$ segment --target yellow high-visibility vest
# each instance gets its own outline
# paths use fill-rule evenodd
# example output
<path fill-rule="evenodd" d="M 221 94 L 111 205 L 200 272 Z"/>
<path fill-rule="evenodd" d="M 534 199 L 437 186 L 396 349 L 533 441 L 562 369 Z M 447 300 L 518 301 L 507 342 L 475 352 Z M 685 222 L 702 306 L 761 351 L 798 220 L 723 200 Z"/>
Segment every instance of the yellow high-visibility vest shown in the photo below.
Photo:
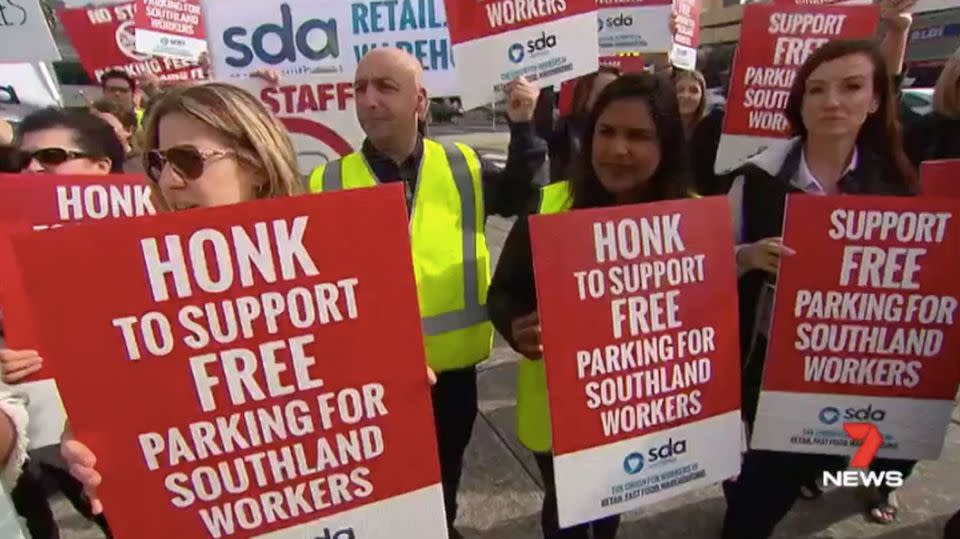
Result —
<path fill-rule="evenodd" d="M 489 357 L 493 339 L 493 329 L 486 310 L 487 295 L 491 277 L 490 258 L 484 230 L 485 220 L 480 161 L 475 151 L 461 144 L 445 145 L 424 138 L 423 150 L 410 218 L 410 229 L 414 269 L 428 363 L 434 371 L 440 372 L 470 367 Z M 354 152 L 338 160 L 316 168 L 308 179 L 308 190 L 313 193 L 375 186 L 379 182 L 361 152 Z M 398 269 L 385 267 L 386 272 Z"/>
<path fill-rule="evenodd" d="M 517 435 L 521 443 L 532 451 L 542 453 L 551 451 L 552 439 L 544 360 L 532 360 L 524 357 L 520 359 L 517 386 Z M 541 197 L 538 210 L 539 214 L 551 214 L 569 210 L 573 204 L 573 195 L 570 182 L 558 182 L 545 186 L 541 191 Z"/>

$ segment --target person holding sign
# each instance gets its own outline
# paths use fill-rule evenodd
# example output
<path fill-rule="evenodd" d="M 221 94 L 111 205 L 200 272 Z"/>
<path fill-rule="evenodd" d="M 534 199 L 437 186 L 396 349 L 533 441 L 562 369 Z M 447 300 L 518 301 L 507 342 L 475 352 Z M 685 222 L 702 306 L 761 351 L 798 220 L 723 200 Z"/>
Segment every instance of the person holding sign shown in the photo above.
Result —
<path fill-rule="evenodd" d="M 424 137 L 417 127 L 429 102 L 422 80 L 422 63 L 400 49 L 378 48 L 367 53 L 358 65 L 354 87 L 358 119 L 367 137 L 362 150 L 316 168 L 307 182 L 312 193 L 371 186 L 384 182 L 401 181 L 405 185 L 410 214 L 414 264 L 429 366 L 438 374 L 433 399 L 447 520 L 451 537 L 461 537 L 453 526 L 457 509 L 456 494 L 461 477 L 462 463 L 478 411 L 476 365 L 487 358 L 492 346 L 493 331 L 484 308 L 490 271 L 484 224 L 488 214 L 512 216 L 525 210 L 535 194 L 535 180 L 541 172 L 546 152 L 543 142 L 534 136 L 532 121 L 539 90 L 521 78 L 508 85 L 507 113 L 511 121 L 511 139 L 507 162 L 503 172 L 490 166 L 465 145 L 444 145 Z"/>
<path fill-rule="evenodd" d="M 671 80 L 650 74 L 621 76 L 601 92 L 584 127 L 583 166 L 569 181 L 554 183 L 543 189 L 539 207 L 540 213 L 556 213 L 573 209 L 614 206 L 686 198 L 690 186 L 683 131 Z M 592 529 L 594 539 L 609 539 L 616 536 L 620 517 L 611 517 L 572 528 L 559 530 L 556 487 L 554 481 L 551 431 L 544 365 L 539 322 L 528 220 L 521 216 L 508 235 L 491 285 L 488 306 L 491 320 L 513 349 L 522 355 L 517 386 L 517 433 L 521 443 L 533 452 L 546 488 L 541 518 L 544 538 L 588 538 Z"/>
<path fill-rule="evenodd" d="M 14 168 L 21 173 L 43 173 L 65 175 L 103 175 L 123 172 L 125 151 L 114 130 L 108 123 L 84 109 L 67 110 L 48 108 L 31 113 L 19 124 L 16 138 L 18 153 Z M 91 514 L 89 504 L 83 497 L 81 485 L 60 466 L 39 461 L 39 471 L 22 475 L 12 495 L 20 514 L 24 516 L 32 535 L 43 536 L 58 528 L 44 494 L 45 490 L 39 479 L 40 474 L 52 480 L 82 516 L 94 520 L 105 533 L 108 529 L 106 521 Z M 37 350 L 12 350 L 1 348 L 0 353 L 0 369 L 6 384 L 17 384 L 41 369 L 43 361 Z"/>
<path fill-rule="evenodd" d="M 260 198 L 291 196 L 302 192 L 293 147 L 285 130 L 256 98 L 235 87 L 223 84 L 175 87 L 162 95 L 145 125 L 145 144 L 144 167 L 152 183 L 155 207 L 162 212 L 234 204 Z M 83 443 L 72 439 L 68 428 L 64 435 L 62 453 L 73 475 L 82 482 L 91 500 L 93 513 L 100 514 L 104 510 L 94 491 L 102 478 L 94 468 L 96 458 Z M 10 355 L 24 352 L 6 351 Z"/>
<path fill-rule="evenodd" d="M 775 278 L 781 257 L 794 253 L 780 239 L 786 197 L 790 192 L 817 195 L 844 194 L 911 195 L 914 190 L 917 175 L 904 154 L 896 120 L 896 102 L 886 61 L 874 41 L 840 41 L 829 42 L 811 54 L 798 71 L 785 108 L 795 138 L 784 148 L 779 147 L 761 153 L 736 172 L 729 195 L 736 234 L 743 364 L 742 407 L 748 427 L 752 427 L 762 376 L 774 294 Z M 768 538 L 800 494 L 801 485 L 809 484 L 823 469 L 843 468 L 844 462 L 838 457 L 751 450 L 745 454 L 741 476 L 723 486 L 728 505 L 722 536 L 727 539 Z"/>
<path fill-rule="evenodd" d="M 96 175 L 123 172 L 125 152 L 123 146 L 110 125 L 86 110 L 66 110 L 54 108 L 47 108 L 28 115 L 18 127 L 17 146 L 25 155 L 21 171 L 33 173 Z"/>

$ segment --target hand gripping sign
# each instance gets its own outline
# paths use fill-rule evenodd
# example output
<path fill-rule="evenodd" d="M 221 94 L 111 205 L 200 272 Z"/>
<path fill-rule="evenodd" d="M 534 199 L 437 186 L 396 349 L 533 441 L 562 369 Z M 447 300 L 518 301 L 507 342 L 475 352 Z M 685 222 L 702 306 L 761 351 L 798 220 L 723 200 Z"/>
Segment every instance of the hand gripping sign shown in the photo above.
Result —
<path fill-rule="evenodd" d="M 28 293 L 10 243 L 10 235 L 31 230 L 45 230 L 70 224 L 155 214 L 145 177 L 132 175 L 88 176 L 29 175 L 0 175 L 0 305 L 3 309 L 4 337 L 8 348 L 37 350 L 44 358 L 45 348 L 38 335 L 32 311 L 29 306 Z M 21 383 L 15 388 L 29 396 L 28 410 L 31 417 L 29 435 L 31 449 L 59 443 L 64 423 L 63 408 L 54 378 L 58 375 L 56 361 L 45 361 L 43 368 L 26 382 Z M 49 278 L 75 282 L 69 268 L 58 268 L 59 272 Z M 90 254 L 103 253 L 101 248 Z"/>
<path fill-rule="evenodd" d="M 723 480 L 739 472 L 741 444 L 738 329 L 732 240 L 729 207 L 722 197 L 688 201 L 674 201 L 531 217 L 531 235 L 552 427 L 560 526 L 568 526 L 623 512 Z"/>
<path fill-rule="evenodd" d="M 95 452 L 104 480 L 99 489 L 116 536 L 152 539 L 250 538 L 291 539 L 322 537 L 339 539 L 396 536 L 444 539 L 446 530 L 423 343 L 402 187 L 389 186 L 328 194 L 266 200 L 243 205 L 180 212 L 117 223 L 61 228 L 47 233 L 13 238 L 49 357 L 62 366 L 61 389 L 75 435 Z M 76 282 L 51 277 L 54 268 L 69 265 Z M 110 257 L 89 256 L 94 247 L 109 245 Z"/>
<path fill-rule="evenodd" d="M 741 36 L 748 36 L 749 44 L 737 48 L 732 71 L 722 134 L 714 168 L 718 174 L 729 172 L 757 153 L 772 145 L 785 143 L 789 136 L 790 126 L 785 113 L 786 105 L 796 72 L 811 53 L 832 39 L 872 38 L 877 26 L 879 17 L 877 6 L 804 6 L 752 4 L 745 6 L 741 26 Z"/>
<path fill-rule="evenodd" d="M 539 2 L 516 2 L 512 0 L 481 0 L 475 1 L 445 0 L 445 4 L 461 90 L 461 99 L 464 109 L 469 109 L 498 100 L 505 85 L 522 75 L 544 88 L 597 70 L 599 53 L 597 41 L 596 0 L 546 0 Z"/>
<path fill-rule="evenodd" d="M 786 208 L 784 243 L 797 252 L 781 261 L 762 388 L 751 446 L 756 449 L 847 455 L 855 451 L 842 427 L 847 422 L 873 422 L 884 436 L 880 457 L 919 460 L 939 457 L 960 379 L 960 326 L 957 321 L 960 286 L 955 277 L 954 262 L 960 235 L 957 221 L 960 201 L 938 198 L 789 196 Z"/>

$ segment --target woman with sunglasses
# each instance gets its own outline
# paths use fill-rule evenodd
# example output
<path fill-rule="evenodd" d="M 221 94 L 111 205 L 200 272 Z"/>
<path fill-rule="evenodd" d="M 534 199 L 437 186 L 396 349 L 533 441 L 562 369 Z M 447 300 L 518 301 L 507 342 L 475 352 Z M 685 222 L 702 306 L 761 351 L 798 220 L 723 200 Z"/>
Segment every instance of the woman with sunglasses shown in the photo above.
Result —
<path fill-rule="evenodd" d="M 48 108 L 29 114 L 17 128 L 16 145 L 22 153 L 21 171 L 28 173 L 69 174 L 76 175 L 100 175 L 112 173 L 122 173 L 125 154 L 123 145 L 110 125 L 85 109 L 65 109 Z"/>
<path fill-rule="evenodd" d="M 28 115 L 20 124 L 15 133 L 13 151 L 3 152 L 3 172 L 40 173 L 70 175 L 103 175 L 123 172 L 124 153 L 122 144 L 111 126 L 85 109 L 69 109 L 46 108 Z M 43 477 L 57 486 L 81 515 L 94 521 L 108 534 L 108 527 L 103 517 L 94 517 L 90 511 L 90 505 L 83 495 L 83 485 L 70 476 L 66 470 L 54 464 L 37 460 L 20 461 L 24 471 L 10 493 L 17 511 L 26 521 L 28 530 L 34 538 L 58 537 L 57 526 L 47 500 Z M 40 369 L 42 360 L 36 350 L 17 351 L 0 349 L 0 365 L 5 383 L 15 383 Z M 19 442 L 26 448 L 26 437 L 22 436 Z"/>
<path fill-rule="evenodd" d="M 294 195 L 301 191 L 294 149 L 285 130 L 255 98 L 239 88 L 222 84 L 207 84 L 170 89 L 160 97 L 146 122 L 144 168 L 151 183 L 155 207 L 160 211 L 227 205 L 263 198 Z M 47 109 L 24 119 L 19 135 L 20 148 L 31 157 L 23 163 L 23 171 L 62 174 L 103 174 L 122 170 L 123 148 L 114 131 L 107 123 L 88 112 Z M 110 538 L 100 505 L 93 496 L 83 496 L 83 491 L 96 485 L 100 477 L 90 467 L 94 457 L 83 444 L 67 441 L 61 449 L 78 481 L 64 472 L 81 503 L 77 510 L 98 515 L 97 522 Z M 0 350 L 5 382 L 16 382 L 40 370 L 43 361 L 37 351 Z"/>

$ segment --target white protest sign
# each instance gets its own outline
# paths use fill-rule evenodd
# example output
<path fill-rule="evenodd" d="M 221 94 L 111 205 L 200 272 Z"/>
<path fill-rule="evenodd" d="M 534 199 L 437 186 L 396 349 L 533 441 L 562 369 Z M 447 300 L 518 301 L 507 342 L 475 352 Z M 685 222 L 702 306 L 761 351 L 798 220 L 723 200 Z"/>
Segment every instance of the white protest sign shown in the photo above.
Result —
<path fill-rule="evenodd" d="M 611 56 L 624 52 L 665 52 L 671 49 L 672 41 L 669 24 L 672 6 L 672 0 L 598 0 L 598 37 L 601 56 Z"/>
<path fill-rule="evenodd" d="M 597 36 L 597 5 L 595 0 L 545 0 L 528 4 L 502 0 L 480 0 L 476 2 L 462 2 L 458 0 L 446 0 L 445 4 L 461 90 L 461 100 L 464 110 L 499 100 L 506 84 L 522 75 L 543 88 L 598 70 L 599 50 Z"/>
<path fill-rule="evenodd" d="M 46 18 L 38 0 L 0 0 L 0 62 L 35 62 L 60 60 L 61 56 L 47 24 Z"/>

